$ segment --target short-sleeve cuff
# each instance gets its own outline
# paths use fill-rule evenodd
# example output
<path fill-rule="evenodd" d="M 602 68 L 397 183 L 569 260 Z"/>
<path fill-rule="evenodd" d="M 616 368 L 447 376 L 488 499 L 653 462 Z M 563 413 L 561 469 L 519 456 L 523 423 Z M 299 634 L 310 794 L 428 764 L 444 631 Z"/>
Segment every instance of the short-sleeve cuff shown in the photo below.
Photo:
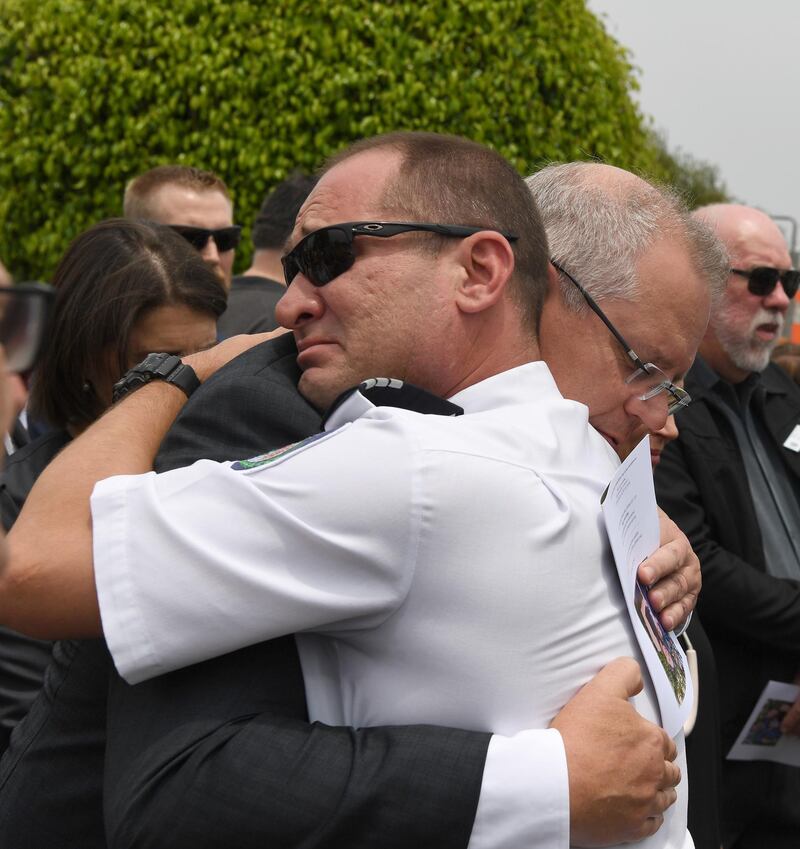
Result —
<path fill-rule="evenodd" d="M 163 672 L 152 655 L 151 644 L 144 622 L 138 611 L 135 588 L 129 569 L 128 542 L 129 527 L 128 494 L 131 482 L 138 482 L 135 476 L 117 476 L 100 481 L 96 484 L 91 497 L 93 532 L 93 552 L 95 581 L 104 636 L 118 672 L 129 683 L 133 684 Z"/>
<path fill-rule="evenodd" d="M 511 737 L 493 736 L 489 745 L 475 820 L 468 849 L 566 849 L 569 845 L 569 789 L 566 756 L 561 736 L 556 729 L 525 730 Z"/>

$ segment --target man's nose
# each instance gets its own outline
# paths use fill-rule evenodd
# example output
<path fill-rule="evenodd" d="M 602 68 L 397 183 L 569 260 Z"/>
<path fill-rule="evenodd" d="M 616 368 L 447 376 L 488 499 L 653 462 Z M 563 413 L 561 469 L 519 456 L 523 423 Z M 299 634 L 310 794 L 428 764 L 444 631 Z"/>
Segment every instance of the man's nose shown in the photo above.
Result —
<path fill-rule="evenodd" d="M 659 394 L 645 400 L 638 397 L 632 397 L 625 406 L 626 413 L 639 419 L 649 432 L 658 432 L 664 428 L 669 417 L 668 410 L 668 393 L 660 392 Z"/>
<path fill-rule="evenodd" d="M 219 250 L 213 237 L 209 237 L 205 245 L 201 250 L 200 253 L 203 260 L 210 264 L 215 265 L 219 264 L 220 260 Z"/>
<path fill-rule="evenodd" d="M 324 312 L 325 307 L 320 288 L 312 285 L 302 274 L 297 274 L 288 288 L 286 292 L 277 303 L 275 311 L 276 319 L 281 326 L 294 330 L 313 320 L 319 318 Z"/>
<path fill-rule="evenodd" d="M 763 308 L 777 310 L 783 313 L 788 309 L 790 300 L 785 291 L 782 284 L 779 280 L 773 291 L 763 298 Z"/>
<path fill-rule="evenodd" d="M 679 432 L 676 424 L 674 415 L 670 415 L 662 428 L 657 431 L 657 434 L 667 441 L 671 441 L 677 438 Z"/>

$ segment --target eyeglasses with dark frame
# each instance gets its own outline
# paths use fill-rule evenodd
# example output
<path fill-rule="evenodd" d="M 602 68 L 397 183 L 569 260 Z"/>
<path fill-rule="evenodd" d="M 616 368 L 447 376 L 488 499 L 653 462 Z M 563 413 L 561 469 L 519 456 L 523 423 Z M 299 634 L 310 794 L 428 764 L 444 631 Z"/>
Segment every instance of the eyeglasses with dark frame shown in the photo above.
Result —
<path fill-rule="evenodd" d="M 639 400 L 648 400 L 664 392 L 668 393 L 669 398 L 667 408 L 668 414 L 672 415 L 682 408 L 686 407 L 691 401 L 690 394 L 669 380 L 662 370 L 652 363 L 644 362 L 634 351 L 621 334 L 610 321 L 597 303 L 578 281 L 556 262 L 551 259 L 551 263 L 556 270 L 567 278 L 580 292 L 591 309 L 602 321 L 621 345 L 636 368 L 634 372 L 624 382 L 629 385 L 645 375 L 657 378 L 658 382 L 643 394 L 639 396 Z"/>
<path fill-rule="evenodd" d="M 235 249 L 240 242 L 242 228 L 238 224 L 223 228 L 212 229 L 181 225 L 167 225 L 173 230 L 180 235 L 198 251 L 202 251 L 212 237 L 219 252 L 223 253 Z"/>
<path fill-rule="evenodd" d="M 19 373 L 28 372 L 34 365 L 41 350 L 46 330 L 50 308 L 53 298 L 53 289 L 40 283 L 26 283 L 0 288 L 0 345 L 4 347 L 7 371 Z"/>
<path fill-rule="evenodd" d="M 352 267 L 356 259 L 353 244 L 356 236 L 367 236 L 387 238 L 403 233 L 417 231 L 430 232 L 446 237 L 463 238 L 487 230 L 500 233 L 510 242 L 516 241 L 519 237 L 492 228 L 412 222 L 347 222 L 320 228 L 307 235 L 290 251 L 281 258 L 287 287 L 300 272 L 316 287 L 322 287 Z"/>
<path fill-rule="evenodd" d="M 731 268 L 729 272 L 746 278 L 748 291 L 752 294 L 761 297 L 769 296 L 774 290 L 780 280 L 785 293 L 789 299 L 793 299 L 800 286 L 800 271 L 791 269 L 783 270 L 772 267 L 761 266 L 746 270 Z"/>

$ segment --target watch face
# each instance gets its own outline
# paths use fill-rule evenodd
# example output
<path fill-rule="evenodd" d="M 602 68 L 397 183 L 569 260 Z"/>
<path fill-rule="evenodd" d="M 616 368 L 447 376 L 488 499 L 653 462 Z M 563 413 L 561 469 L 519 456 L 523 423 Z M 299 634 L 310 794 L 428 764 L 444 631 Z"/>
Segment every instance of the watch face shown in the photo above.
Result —
<path fill-rule="evenodd" d="M 142 362 L 134 368 L 142 369 L 150 367 L 158 362 L 161 356 L 157 353 L 149 353 Z"/>
<path fill-rule="evenodd" d="M 137 366 L 133 367 L 136 371 L 153 371 L 158 368 L 164 363 L 174 356 L 170 354 L 156 352 L 148 354 L 146 358 Z"/>
<path fill-rule="evenodd" d="M 131 369 L 113 386 L 112 395 L 112 401 L 116 402 L 132 391 L 149 382 L 159 369 L 172 355 L 157 352 L 148 354 L 144 360 Z"/>

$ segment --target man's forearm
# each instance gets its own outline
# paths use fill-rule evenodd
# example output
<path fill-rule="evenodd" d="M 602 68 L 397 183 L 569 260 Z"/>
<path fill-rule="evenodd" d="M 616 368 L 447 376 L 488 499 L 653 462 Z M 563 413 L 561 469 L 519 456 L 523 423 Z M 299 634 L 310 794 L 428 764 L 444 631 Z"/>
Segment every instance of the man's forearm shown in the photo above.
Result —
<path fill-rule="evenodd" d="M 115 475 L 140 474 L 151 470 L 159 445 L 188 398 L 179 387 L 158 381 L 145 385 L 102 416 L 48 465 L 33 487 L 9 537 L 9 555 L 7 569 L 0 571 L 0 622 L 26 634 L 43 638 L 87 637 L 101 635 L 101 625 L 94 581 L 90 497 L 96 482 Z M 233 337 L 211 349 L 184 357 L 202 383 L 237 355 L 283 331 L 268 334 Z"/>
<path fill-rule="evenodd" d="M 97 636 L 101 633 L 93 570 L 90 498 L 95 482 L 114 475 L 143 473 L 150 470 L 160 443 L 187 398 L 177 386 L 154 382 L 142 388 L 107 413 L 54 459 L 37 480 L 9 537 L 9 562 L 0 582 L 0 621 L 21 632 L 44 638 Z"/>

